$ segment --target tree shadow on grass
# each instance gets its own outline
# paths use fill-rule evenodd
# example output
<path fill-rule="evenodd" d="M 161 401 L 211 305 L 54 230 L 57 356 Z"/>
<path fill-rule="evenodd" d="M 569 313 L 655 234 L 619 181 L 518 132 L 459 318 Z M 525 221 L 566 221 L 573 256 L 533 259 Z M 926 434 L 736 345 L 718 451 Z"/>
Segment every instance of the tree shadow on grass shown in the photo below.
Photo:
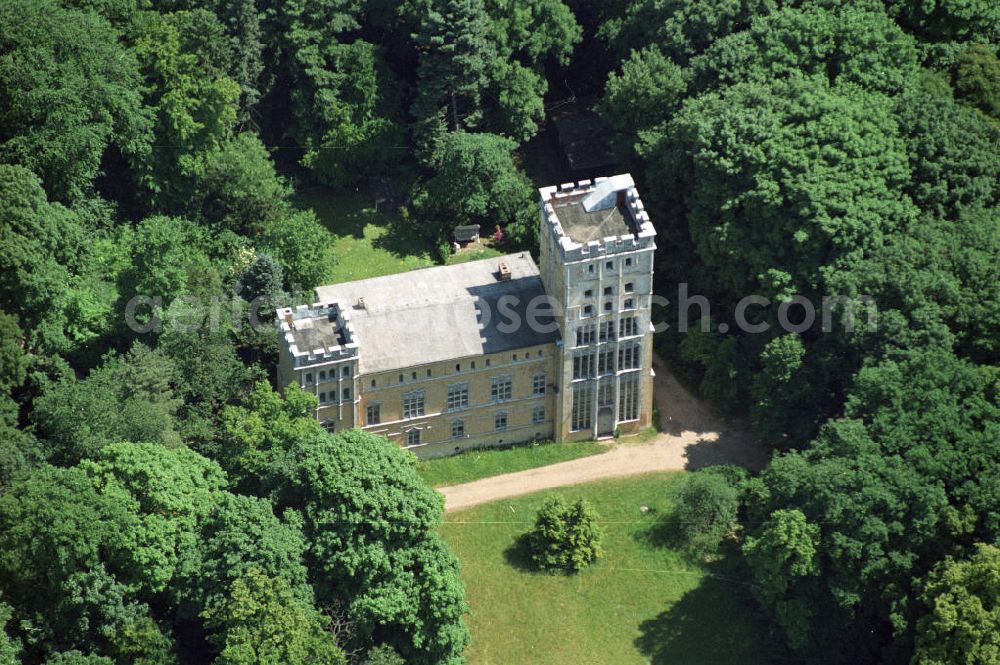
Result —
<path fill-rule="evenodd" d="M 530 533 L 526 532 L 516 538 L 512 545 L 502 552 L 506 563 L 516 570 L 523 572 L 537 573 L 541 572 L 531 558 L 530 545 Z"/>
<path fill-rule="evenodd" d="M 708 576 L 698 587 L 688 592 L 667 610 L 653 618 L 642 621 L 639 627 L 641 634 L 634 642 L 638 650 L 647 657 L 652 665 L 691 665 L 760 662 L 770 662 L 774 653 L 770 648 L 761 626 L 752 617 L 755 610 L 744 589 L 738 582 Z M 770 651 L 770 657 L 762 657 Z"/>
<path fill-rule="evenodd" d="M 417 256 L 427 253 L 432 253 L 433 248 L 431 243 L 419 233 L 415 223 L 407 223 L 401 220 L 393 220 L 389 225 L 385 234 L 373 240 L 372 244 L 375 248 L 384 250 L 397 257 Z"/>

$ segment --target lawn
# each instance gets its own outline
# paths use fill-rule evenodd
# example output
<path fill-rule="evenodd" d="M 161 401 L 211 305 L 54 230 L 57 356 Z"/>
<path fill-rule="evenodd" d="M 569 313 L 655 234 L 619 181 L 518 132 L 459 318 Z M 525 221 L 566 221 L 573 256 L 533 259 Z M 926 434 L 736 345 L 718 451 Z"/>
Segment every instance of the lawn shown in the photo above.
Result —
<path fill-rule="evenodd" d="M 605 452 L 609 449 L 606 445 L 591 441 L 583 442 L 522 444 L 511 447 L 473 450 L 452 456 L 419 461 L 417 467 L 419 474 L 431 486 L 442 486 L 468 482 L 482 478 L 538 467 Z"/>
<path fill-rule="evenodd" d="M 336 260 L 326 277 L 330 284 L 391 274 L 434 265 L 427 242 L 415 234 L 401 232 L 391 227 L 398 219 L 397 211 L 377 209 L 372 197 L 365 192 L 334 190 L 324 187 L 314 187 L 297 193 L 297 204 L 313 209 L 332 235 L 332 252 Z"/>
<path fill-rule="evenodd" d="M 473 640 L 467 652 L 470 665 L 496 665 L 510 663 L 557 665 L 606 664 L 706 664 L 776 662 L 781 656 L 769 651 L 764 639 L 766 628 L 752 619 L 755 609 L 744 584 L 729 571 L 732 566 L 726 560 L 709 566 L 687 560 L 669 545 L 669 532 L 662 526 L 687 472 L 651 474 L 560 489 L 489 504 L 446 515 L 440 531 L 460 561 L 471 612 L 469 620 Z M 604 534 L 604 558 L 574 577 L 531 572 L 516 544 L 519 537 L 531 527 L 535 513 L 545 497 L 559 493 L 569 500 L 585 497 L 598 509 Z"/>
<path fill-rule="evenodd" d="M 315 186 L 296 193 L 296 200 L 299 206 L 312 209 L 332 235 L 328 256 L 334 257 L 333 263 L 325 278 L 326 283 L 336 283 L 392 274 L 435 265 L 428 242 L 417 234 L 404 231 L 397 211 L 378 207 L 370 194 L 364 191 L 336 190 L 321 186 Z M 499 256 L 503 253 L 490 247 L 483 247 L 450 256 L 445 263 L 453 264 Z"/>

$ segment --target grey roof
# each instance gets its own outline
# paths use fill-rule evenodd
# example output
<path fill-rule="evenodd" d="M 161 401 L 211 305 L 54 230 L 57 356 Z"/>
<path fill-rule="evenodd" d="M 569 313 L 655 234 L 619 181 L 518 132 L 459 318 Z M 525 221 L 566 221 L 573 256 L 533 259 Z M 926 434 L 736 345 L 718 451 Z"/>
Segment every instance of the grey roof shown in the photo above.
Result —
<path fill-rule="evenodd" d="M 635 229 L 618 205 L 613 204 L 609 207 L 593 209 L 589 213 L 585 208 L 586 194 L 581 194 L 551 201 L 554 210 L 565 233 L 575 242 L 582 244 L 608 237 L 635 234 Z"/>
<path fill-rule="evenodd" d="M 395 370 L 423 364 L 505 351 L 554 341 L 560 338 L 550 315 L 535 317 L 546 327 L 528 326 L 526 314 L 533 300 L 545 295 L 537 267 L 528 252 L 453 265 L 421 269 L 393 275 L 319 287 L 315 289 L 318 302 L 336 303 L 349 312 L 354 341 L 359 345 L 359 372 L 368 373 Z M 502 260 L 511 270 L 511 280 L 500 281 L 498 267 Z M 509 311 L 515 312 L 521 321 L 521 326 L 512 326 Z"/>

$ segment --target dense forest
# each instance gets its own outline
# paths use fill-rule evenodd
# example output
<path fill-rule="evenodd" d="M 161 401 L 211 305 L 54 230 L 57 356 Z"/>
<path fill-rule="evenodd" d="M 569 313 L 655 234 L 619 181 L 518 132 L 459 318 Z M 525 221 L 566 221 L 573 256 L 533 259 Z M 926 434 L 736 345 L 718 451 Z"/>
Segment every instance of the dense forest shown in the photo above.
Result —
<path fill-rule="evenodd" d="M 245 326 L 248 314 L 306 298 L 338 258 L 327 250 L 328 229 L 295 196 L 304 187 L 390 192 L 401 208 L 399 233 L 415 234 L 443 261 L 453 227 L 470 222 L 502 230 L 505 249 L 531 249 L 537 243 L 535 188 L 525 167 L 525 149 L 547 131 L 547 110 L 566 98 L 592 97 L 611 134 L 619 169 L 633 172 L 659 233 L 657 288 L 667 295 L 683 282 L 712 302 L 710 331 L 673 325 L 656 342 L 671 366 L 723 410 L 749 419 L 756 435 L 776 452 L 769 467 L 740 485 L 743 565 L 763 614 L 793 654 L 815 662 L 995 662 L 1000 621 L 1000 5 L 989 0 L 704 0 L 403 0 L 3 0 L 0 20 L 0 663 L 460 663 L 469 637 L 458 564 L 436 532 L 443 500 L 417 477 L 412 456 L 384 439 L 359 432 L 328 434 L 311 418 L 316 398 L 291 388 L 282 396 L 272 389 L 276 342 L 270 327 Z M 877 304 L 877 324 L 785 333 L 768 307 L 753 311 L 769 333 L 717 332 L 749 293 L 780 302 L 831 295 L 867 296 Z"/>

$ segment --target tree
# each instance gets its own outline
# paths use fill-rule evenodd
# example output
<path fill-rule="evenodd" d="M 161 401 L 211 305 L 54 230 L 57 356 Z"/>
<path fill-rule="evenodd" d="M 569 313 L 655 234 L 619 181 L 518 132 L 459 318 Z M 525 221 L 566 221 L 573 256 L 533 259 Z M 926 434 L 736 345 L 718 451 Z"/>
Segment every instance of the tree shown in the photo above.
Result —
<path fill-rule="evenodd" d="M 232 138 L 240 95 L 240 85 L 227 76 L 220 60 L 226 58 L 226 43 L 218 39 L 221 29 L 216 19 L 206 12 L 180 12 L 169 14 L 152 13 L 141 26 L 135 48 L 143 73 L 152 85 L 146 102 L 157 111 L 154 129 L 156 143 L 171 149 L 158 151 L 144 166 L 144 180 L 148 188 L 151 207 L 177 212 L 182 210 L 189 189 L 204 176 L 205 158 Z M 220 48 L 222 53 L 206 50 Z"/>
<path fill-rule="evenodd" d="M 415 212 L 426 234 L 437 242 L 449 240 L 454 227 L 464 224 L 478 224 L 488 229 L 500 224 L 522 234 L 537 226 L 537 213 L 530 184 L 525 176 L 516 169 L 512 155 L 515 145 L 513 141 L 496 135 L 481 133 L 453 132 L 442 138 L 435 159 L 437 170 L 433 177 L 417 185 L 413 198 Z"/>
<path fill-rule="evenodd" d="M 1000 551 L 995 545 L 979 543 L 968 559 L 947 559 L 937 564 L 921 585 L 920 600 L 928 612 L 917 621 L 917 640 L 913 660 L 914 665 L 944 665 L 948 663 L 989 663 L 996 662 L 1000 647 Z"/>
<path fill-rule="evenodd" d="M 0 665 L 18 665 L 20 662 L 19 654 L 21 649 L 19 640 L 12 639 L 5 629 L 12 616 L 12 608 L 8 605 L 4 604 L 0 604 Z"/>
<path fill-rule="evenodd" d="M 26 377 L 27 359 L 23 346 L 24 334 L 19 326 L 17 317 L 0 311 L 0 394 L 8 394 L 14 389 L 22 385 Z"/>
<path fill-rule="evenodd" d="M 96 455 L 101 448 L 109 443 L 132 440 L 157 442 L 175 448 L 181 443 L 175 416 L 180 403 L 173 390 L 177 380 L 175 365 L 164 354 L 137 343 L 125 357 L 107 357 L 105 363 L 94 370 L 83 380 L 67 379 L 49 386 L 36 401 L 32 416 L 42 436 L 51 445 L 50 460 L 64 464 L 72 464 L 83 458 Z M 80 418 L 81 413 L 87 414 L 87 418 Z"/>
<path fill-rule="evenodd" d="M 51 0 L 17 0 L 3 3 L 0 13 L 0 49 L 6 56 L 0 64 L 0 157 L 4 162 L 21 164 L 40 176 L 51 199 L 69 204 L 89 192 L 107 151 L 111 148 L 132 162 L 147 158 L 150 151 L 151 125 L 148 110 L 142 106 L 139 68 L 134 53 L 119 40 L 119 35 L 106 20 L 90 9 L 73 8 Z"/>
<path fill-rule="evenodd" d="M 537 513 L 533 530 L 527 536 L 531 559 L 539 569 L 572 573 L 578 572 L 601 556 L 602 533 L 597 523 L 598 515 L 588 501 L 581 499 L 570 506 L 559 496 L 547 499 Z"/>
<path fill-rule="evenodd" d="M 228 596 L 203 612 L 207 627 L 217 634 L 214 638 L 221 652 L 214 662 L 223 665 L 263 665 L 273 663 L 322 663 L 332 665 L 344 665 L 346 661 L 342 652 L 335 643 L 330 633 L 326 631 L 322 615 L 296 598 L 280 578 L 270 578 L 252 569 L 234 582 Z"/>
<path fill-rule="evenodd" d="M 333 435 L 318 432 L 299 439 L 289 460 L 280 467 L 274 495 L 277 508 L 295 510 L 300 514 L 307 543 L 307 562 L 319 605 L 342 603 L 355 625 L 355 642 L 362 647 L 380 643 L 390 644 L 409 664 L 458 663 L 469 637 L 461 616 L 467 611 L 456 560 L 434 530 L 442 519 L 442 497 L 424 484 L 414 469 L 414 457 L 383 437 L 353 430 Z"/>
<path fill-rule="evenodd" d="M 483 120 L 482 92 L 488 87 L 491 68 L 497 55 L 495 45 L 490 41 L 489 20 L 483 0 L 438 0 L 431 3 L 417 33 L 413 37 L 420 54 L 418 69 L 418 92 L 412 111 L 421 126 L 421 131 L 425 138 L 433 137 L 444 128 L 454 131 L 477 128 Z"/>
<path fill-rule="evenodd" d="M 677 521 L 678 529 L 693 552 L 702 555 L 708 555 L 714 553 L 724 537 L 733 531 L 739 507 L 739 492 L 721 475 L 701 471 L 692 475 L 682 487 L 678 496 L 678 504 L 671 518 Z"/>
<path fill-rule="evenodd" d="M 982 44 L 973 44 L 963 53 L 958 62 L 955 80 L 955 92 L 960 99 L 996 119 L 1000 121 L 1000 60 L 997 56 L 995 48 Z"/>
<path fill-rule="evenodd" d="M 321 427 L 314 417 L 317 399 L 295 386 L 287 388 L 283 396 L 273 391 L 268 381 L 258 381 L 244 406 L 231 406 L 226 408 L 222 416 L 222 431 L 218 459 L 227 470 L 235 487 L 255 493 L 262 492 L 271 480 L 271 476 L 294 450 L 299 440 L 321 431 Z"/>
<path fill-rule="evenodd" d="M 321 224 L 312 210 L 290 211 L 273 221 L 263 232 L 261 247 L 281 264 L 290 289 L 294 292 L 300 290 L 308 290 L 323 283 L 333 264 L 334 258 L 328 250 L 330 235 L 326 228 Z"/>

